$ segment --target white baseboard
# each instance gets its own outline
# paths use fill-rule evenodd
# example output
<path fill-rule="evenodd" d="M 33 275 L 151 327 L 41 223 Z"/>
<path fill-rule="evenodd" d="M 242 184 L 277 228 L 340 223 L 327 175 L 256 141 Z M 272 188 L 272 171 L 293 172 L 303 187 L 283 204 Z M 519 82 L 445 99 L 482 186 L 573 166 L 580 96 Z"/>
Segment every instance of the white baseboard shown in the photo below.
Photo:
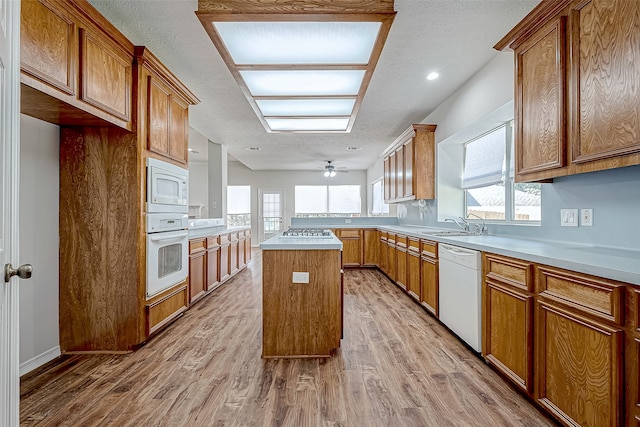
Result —
<path fill-rule="evenodd" d="M 19 375 L 21 376 L 37 368 L 58 357 L 61 355 L 61 351 L 59 345 L 44 352 L 21 364 L 19 368 Z"/>

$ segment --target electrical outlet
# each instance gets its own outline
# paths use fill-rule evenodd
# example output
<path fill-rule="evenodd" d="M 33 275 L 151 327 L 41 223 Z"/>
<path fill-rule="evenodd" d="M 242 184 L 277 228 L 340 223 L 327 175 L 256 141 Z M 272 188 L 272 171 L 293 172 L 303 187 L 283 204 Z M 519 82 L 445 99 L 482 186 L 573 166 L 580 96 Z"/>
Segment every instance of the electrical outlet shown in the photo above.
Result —
<path fill-rule="evenodd" d="M 350 224 L 352 222 L 351 219 L 345 219 L 345 223 Z"/>
<path fill-rule="evenodd" d="M 584 208 L 580 210 L 580 225 L 583 226 L 593 226 L 593 209 L 591 208 Z"/>
<path fill-rule="evenodd" d="M 561 209 L 561 227 L 578 227 L 578 209 Z"/>
<path fill-rule="evenodd" d="M 292 277 L 292 282 L 295 283 L 303 283 L 308 284 L 309 282 L 309 272 L 293 272 Z"/>

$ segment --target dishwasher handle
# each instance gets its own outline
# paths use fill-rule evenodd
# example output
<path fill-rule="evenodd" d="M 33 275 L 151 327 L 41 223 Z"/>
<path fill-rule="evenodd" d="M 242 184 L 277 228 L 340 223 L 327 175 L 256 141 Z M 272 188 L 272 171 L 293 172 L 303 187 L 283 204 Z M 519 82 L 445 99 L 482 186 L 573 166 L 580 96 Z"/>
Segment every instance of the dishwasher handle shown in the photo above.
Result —
<path fill-rule="evenodd" d="M 480 252 L 475 250 L 444 244 L 439 244 L 438 248 L 440 260 L 445 260 L 475 269 L 480 269 L 481 259 Z"/>
<path fill-rule="evenodd" d="M 469 255 L 474 256 L 478 254 L 478 251 L 470 249 L 463 248 L 455 246 L 452 246 L 444 244 L 439 244 L 439 250 L 445 250 L 457 255 Z"/>

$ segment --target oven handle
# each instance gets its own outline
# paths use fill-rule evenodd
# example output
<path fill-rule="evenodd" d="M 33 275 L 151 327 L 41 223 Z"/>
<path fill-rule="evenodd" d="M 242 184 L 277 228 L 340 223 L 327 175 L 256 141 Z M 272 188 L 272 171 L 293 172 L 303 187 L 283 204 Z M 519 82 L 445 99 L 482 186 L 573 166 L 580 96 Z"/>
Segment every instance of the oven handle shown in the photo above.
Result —
<path fill-rule="evenodd" d="M 183 231 L 185 232 L 173 233 L 159 233 L 156 235 L 150 237 L 150 240 L 154 242 L 164 241 L 169 240 L 174 240 L 186 237 L 188 236 L 188 231 Z"/>

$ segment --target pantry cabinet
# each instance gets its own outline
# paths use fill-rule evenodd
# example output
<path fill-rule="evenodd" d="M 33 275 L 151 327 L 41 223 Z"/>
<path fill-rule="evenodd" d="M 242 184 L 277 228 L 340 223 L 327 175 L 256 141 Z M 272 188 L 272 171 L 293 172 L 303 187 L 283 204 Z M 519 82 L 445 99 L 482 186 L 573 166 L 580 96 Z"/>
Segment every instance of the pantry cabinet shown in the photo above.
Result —
<path fill-rule="evenodd" d="M 132 131 L 133 87 L 132 67 L 134 46 L 85 0 L 64 1 L 58 0 L 22 0 L 21 5 L 21 112 L 58 125 L 93 126 L 104 126 L 113 125 Z"/>
<path fill-rule="evenodd" d="M 529 393 L 533 393 L 533 308 L 534 301 L 533 264 L 493 254 L 483 253 L 483 325 L 483 355 L 489 363 L 511 380 L 516 386 Z"/>
<path fill-rule="evenodd" d="M 559 0 L 542 2 L 494 47 L 500 50 L 510 47 L 515 52 L 515 106 L 516 110 L 515 123 L 515 175 L 518 182 L 543 180 L 561 176 L 640 164 L 640 57 L 629 52 L 640 52 L 640 27 L 636 24 L 640 13 L 640 2 L 607 0 Z"/>
<path fill-rule="evenodd" d="M 385 203 L 395 203 L 408 200 L 421 199 L 435 199 L 435 158 L 436 154 L 435 143 L 435 133 L 436 125 L 424 124 L 413 124 L 394 141 L 384 153 L 385 189 Z"/>

